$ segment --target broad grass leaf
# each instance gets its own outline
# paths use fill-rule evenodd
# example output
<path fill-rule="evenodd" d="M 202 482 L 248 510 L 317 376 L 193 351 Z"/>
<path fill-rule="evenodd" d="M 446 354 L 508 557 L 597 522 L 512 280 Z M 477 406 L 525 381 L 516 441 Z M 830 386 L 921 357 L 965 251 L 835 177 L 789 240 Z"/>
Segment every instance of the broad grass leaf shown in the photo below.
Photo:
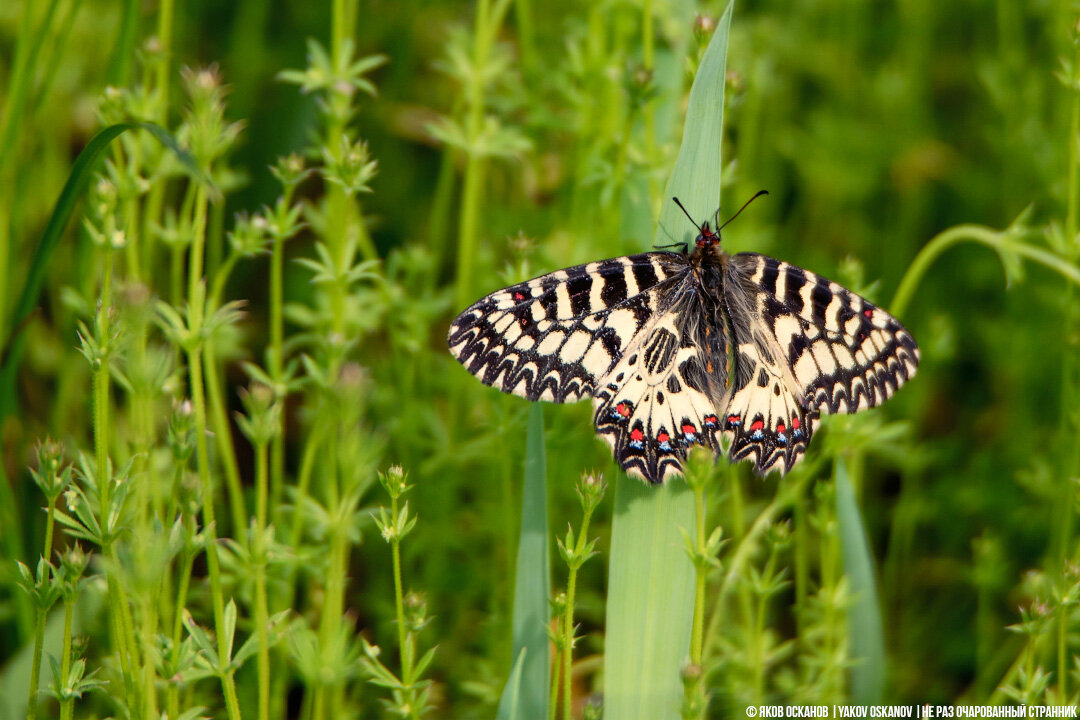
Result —
<path fill-rule="evenodd" d="M 661 487 L 650 487 L 621 475 L 616 482 L 615 514 L 612 529 L 604 668 L 604 716 L 622 720 L 678 718 L 682 694 L 681 671 L 688 655 L 693 614 L 694 570 L 681 542 L 680 529 L 693 528 L 693 497 L 683 480 L 674 480 Z M 677 195 L 699 222 L 712 217 L 720 200 L 722 128 L 727 47 L 733 4 L 729 3 L 709 44 L 692 87 L 680 152 L 668 184 L 654 243 L 660 245 L 692 238 L 696 230 L 669 198 Z"/>
<path fill-rule="evenodd" d="M 548 714 L 548 698 L 551 664 L 547 626 L 549 618 L 550 578 L 550 544 L 547 516 L 546 459 L 544 444 L 543 405 L 537 402 L 531 405 L 528 422 L 520 537 L 517 556 L 513 614 L 513 653 L 518 659 L 501 696 L 497 719 L 508 720 L 513 717 L 526 718 L 546 718 Z"/>
<path fill-rule="evenodd" d="M 850 656 L 854 663 L 850 672 L 851 700 L 859 704 L 879 704 L 882 699 L 886 668 L 882 620 L 876 587 L 874 563 L 844 459 L 838 458 L 835 471 L 836 497 L 836 513 L 840 537 L 844 570 L 853 596 L 853 602 L 847 610 L 847 615 Z"/>

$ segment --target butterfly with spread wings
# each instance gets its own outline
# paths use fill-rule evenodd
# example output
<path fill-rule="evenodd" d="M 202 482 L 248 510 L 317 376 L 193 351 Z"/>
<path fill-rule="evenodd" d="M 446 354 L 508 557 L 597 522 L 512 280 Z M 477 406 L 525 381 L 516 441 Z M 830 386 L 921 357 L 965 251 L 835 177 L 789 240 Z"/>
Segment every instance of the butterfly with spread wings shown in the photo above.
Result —
<path fill-rule="evenodd" d="M 785 473 L 803 457 L 820 413 L 852 413 L 881 404 L 915 374 L 920 354 L 913 336 L 893 316 L 838 284 L 795 266 L 753 252 L 729 255 L 720 248 L 720 234 L 702 223 L 692 252 L 647 252 L 559 270 L 484 296 L 460 314 L 449 327 L 448 346 L 460 363 L 486 385 L 535 401 L 570 402 L 592 397 L 597 432 L 611 444 L 616 461 L 630 474 L 656 484 L 681 471 L 688 449 L 697 443 L 720 453 L 720 435 L 726 436 L 731 460 L 750 459 L 759 475 L 775 469 Z"/>

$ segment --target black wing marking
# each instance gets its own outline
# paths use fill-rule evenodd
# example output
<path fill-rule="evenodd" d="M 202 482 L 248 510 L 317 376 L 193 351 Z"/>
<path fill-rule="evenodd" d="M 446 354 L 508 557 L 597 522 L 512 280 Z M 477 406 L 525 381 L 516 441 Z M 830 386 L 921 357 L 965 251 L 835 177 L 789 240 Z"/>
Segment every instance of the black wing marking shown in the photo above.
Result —
<path fill-rule="evenodd" d="M 462 365 L 485 384 L 533 400 L 572 402 L 591 395 L 604 375 L 619 361 L 625 349 L 656 314 L 664 289 L 677 282 L 686 271 L 686 261 L 679 253 L 653 252 L 590 263 L 561 270 L 489 294 L 461 313 L 451 325 L 448 336 L 449 349 Z"/>
<path fill-rule="evenodd" d="M 734 336 L 736 371 L 727 413 L 740 418 L 737 426 L 725 419 L 725 427 L 732 439 L 731 457 L 737 459 L 754 456 L 757 472 L 767 472 L 782 458 L 784 472 L 800 459 L 808 444 L 818 412 L 852 413 L 881 404 L 916 373 L 920 352 L 910 332 L 893 316 L 840 285 L 801 268 L 754 253 L 741 253 L 730 258 L 725 276 L 725 295 Z M 803 436 L 793 442 L 796 421 Z"/>

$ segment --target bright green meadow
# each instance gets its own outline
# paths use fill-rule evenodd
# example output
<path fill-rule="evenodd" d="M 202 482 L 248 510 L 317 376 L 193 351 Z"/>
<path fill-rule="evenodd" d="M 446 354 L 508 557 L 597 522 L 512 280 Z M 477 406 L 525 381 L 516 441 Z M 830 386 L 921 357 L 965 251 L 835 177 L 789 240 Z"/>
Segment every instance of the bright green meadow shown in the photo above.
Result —
<path fill-rule="evenodd" d="M 1067 0 L 979 1 L 727 0 L 199 2 L 115 0 L 7 0 L 0 15 L 0 720 L 23 718 L 444 718 L 660 720 L 747 717 L 747 706 L 861 704 L 1080 704 L 1080 5 Z M 834 279 L 898 315 L 922 347 L 919 374 L 881 409 L 822 419 L 804 461 L 784 477 L 694 454 L 683 477 L 653 488 L 623 474 L 593 431 L 591 403 L 533 405 L 481 385 L 446 350 L 449 321 L 483 293 L 563 267 L 694 239 L 697 231 L 670 199 L 677 194 L 695 218 L 728 217 L 759 189 L 769 190 L 722 233 L 725 249 L 769 254 Z"/>

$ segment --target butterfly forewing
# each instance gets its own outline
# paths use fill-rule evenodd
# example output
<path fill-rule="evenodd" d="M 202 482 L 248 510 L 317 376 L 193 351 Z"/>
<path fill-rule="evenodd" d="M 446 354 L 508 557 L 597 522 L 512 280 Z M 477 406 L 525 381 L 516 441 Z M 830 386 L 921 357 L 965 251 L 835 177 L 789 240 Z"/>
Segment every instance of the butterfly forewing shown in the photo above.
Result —
<path fill-rule="evenodd" d="M 451 326 L 447 342 L 453 355 L 474 375 L 484 383 L 531 400 L 572 402 L 591 395 L 604 375 L 616 364 L 641 329 L 651 321 L 659 309 L 665 283 L 685 269 L 685 260 L 676 253 L 646 253 L 567 268 L 489 294 L 461 313 Z"/>

